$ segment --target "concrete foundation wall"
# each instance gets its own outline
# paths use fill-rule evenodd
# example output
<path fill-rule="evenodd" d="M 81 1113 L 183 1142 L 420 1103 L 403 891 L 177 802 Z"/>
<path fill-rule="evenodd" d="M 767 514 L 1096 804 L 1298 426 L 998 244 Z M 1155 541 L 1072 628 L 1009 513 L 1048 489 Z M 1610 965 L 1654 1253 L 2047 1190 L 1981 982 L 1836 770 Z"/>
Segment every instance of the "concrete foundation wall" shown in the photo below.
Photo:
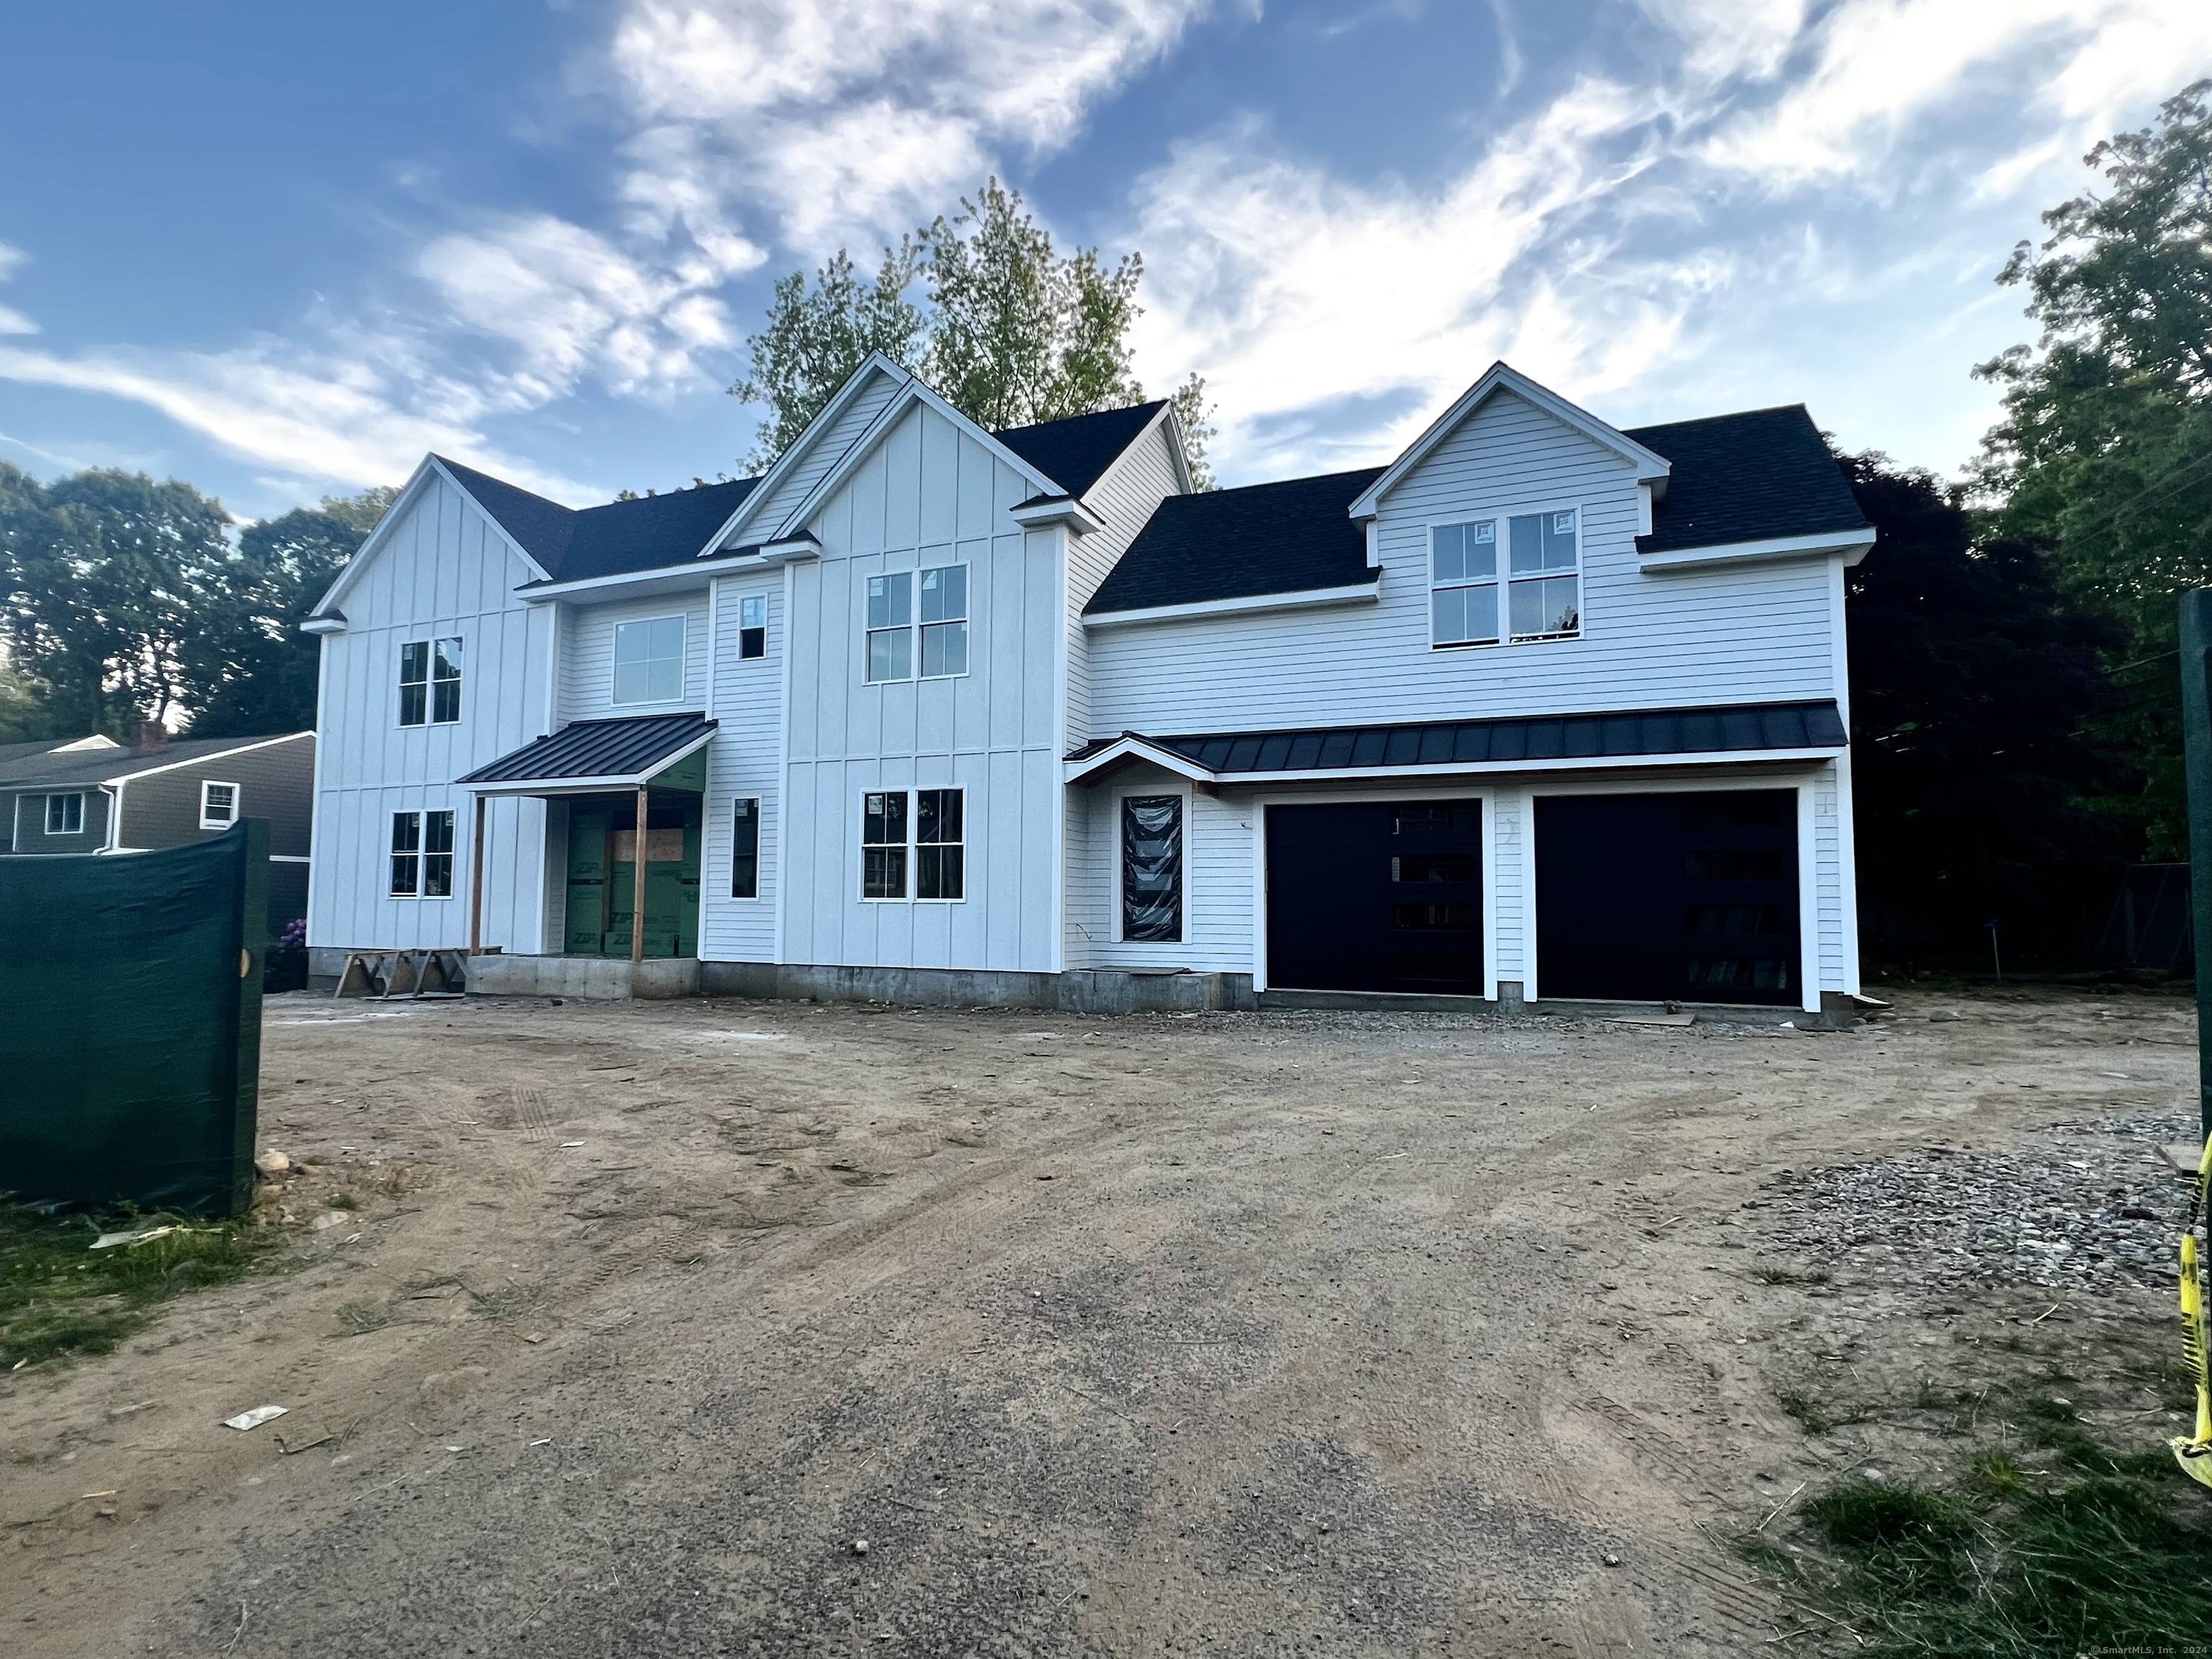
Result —
<path fill-rule="evenodd" d="M 470 960 L 468 989 L 473 994 L 499 995 L 548 995 L 589 1000 L 613 1000 L 679 998 L 699 994 L 702 964 L 693 957 L 658 958 L 635 963 L 623 959 L 576 956 L 501 955 L 480 955 Z"/>
<path fill-rule="evenodd" d="M 1098 970 L 1044 972 L 879 968 L 707 962 L 702 964 L 702 988 L 706 994 L 772 999 L 884 1002 L 914 1006 L 1053 1008 L 1083 1013 L 1105 1014 L 1255 1008 L 1256 1005 L 1249 974 L 1146 974 Z"/>

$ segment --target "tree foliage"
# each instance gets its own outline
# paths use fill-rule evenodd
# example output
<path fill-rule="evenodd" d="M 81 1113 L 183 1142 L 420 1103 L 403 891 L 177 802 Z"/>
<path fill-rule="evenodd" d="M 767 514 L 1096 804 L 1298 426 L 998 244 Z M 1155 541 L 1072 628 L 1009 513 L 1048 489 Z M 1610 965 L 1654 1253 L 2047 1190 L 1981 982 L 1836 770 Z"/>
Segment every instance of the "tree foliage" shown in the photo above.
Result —
<path fill-rule="evenodd" d="M 788 448 L 872 351 L 918 373 L 953 405 L 991 431 L 1144 402 L 1128 341 L 1144 266 L 1135 252 L 1109 266 L 1094 247 L 1062 255 L 1016 192 L 991 178 L 974 199 L 886 249 L 872 279 L 842 249 L 811 278 L 795 272 L 776 283 L 764 329 L 750 339 L 750 370 L 731 392 L 768 407 L 749 465 L 763 469 Z M 1202 380 L 1194 374 L 1173 396 L 1195 481 L 1209 486 L 1204 446 L 1213 432 Z M 919 283 L 924 303 L 908 297 Z"/>
<path fill-rule="evenodd" d="M 1846 600 L 1852 707 L 1852 763 L 1863 948 L 1870 959 L 1987 960 L 1986 921 L 1997 920 L 2014 958 L 2078 959 L 2105 906 L 2124 838 L 2097 800 L 2126 782 L 2126 769 L 2096 738 L 2091 725 L 2118 702 L 2100 657 L 2120 635 L 2116 623 L 2069 603 L 2033 543 L 1978 538 L 1962 489 L 1869 452 L 1838 462 L 1879 539 L 1847 579 Z"/>
<path fill-rule="evenodd" d="M 2043 215 L 2050 235 L 2039 246 L 2020 245 L 1999 280 L 2027 288 L 2028 315 L 2042 330 L 2036 346 L 2017 346 L 1975 371 L 2002 387 L 2002 417 L 1985 439 L 1976 480 L 1995 499 L 1995 532 L 2047 549 L 2058 580 L 2071 592 L 2121 624 L 2113 661 L 2166 666 L 2143 677 L 2130 706 L 2114 717 L 2105 735 L 2137 756 L 2145 786 L 2137 805 L 2155 856 L 2182 856 L 2186 842 L 2179 782 L 2177 696 L 2168 654 L 2176 647 L 2178 593 L 2212 581 L 2212 136 L 2211 82 L 2199 82 L 2163 105 L 2156 127 L 2107 139 L 2085 158 L 2107 185 Z"/>
<path fill-rule="evenodd" d="M 0 684 L 0 720 L 23 736 L 73 737 L 95 732 L 126 739 L 144 722 L 173 726 L 183 719 L 198 735 L 246 735 L 311 726 L 315 718 L 315 645 L 297 626 L 397 492 L 374 489 L 247 526 L 233 544 L 231 515 L 189 484 L 117 471 L 92 469 L 47 483 L 0 464 L 0 621 L 7 651 L 7 676 Z"/>

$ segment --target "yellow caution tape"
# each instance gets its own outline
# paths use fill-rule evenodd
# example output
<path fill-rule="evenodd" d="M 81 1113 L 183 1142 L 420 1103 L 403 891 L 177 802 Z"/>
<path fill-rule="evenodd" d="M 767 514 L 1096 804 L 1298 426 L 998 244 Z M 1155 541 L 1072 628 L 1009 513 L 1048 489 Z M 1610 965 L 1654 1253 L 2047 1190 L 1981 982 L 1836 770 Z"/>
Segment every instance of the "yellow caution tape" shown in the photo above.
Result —
<path fill-rule="evenodd" d="M 2179 1248 L 2179 1292 L 2185 1356 L 2195 1380 L 2197 1407 L 2193 1437 L 2173 1436 L 2169 1443 L 2184 1471 L 2200 1482 L 2212 1487 L 2212 1370 L 2208 1370 L 2208 1260 L 2199 1248 L 2197 1234 L 2212 1212 L 2207 1196 L 2212 1194 L 2212 1137 L 2208 1136 Z"/>

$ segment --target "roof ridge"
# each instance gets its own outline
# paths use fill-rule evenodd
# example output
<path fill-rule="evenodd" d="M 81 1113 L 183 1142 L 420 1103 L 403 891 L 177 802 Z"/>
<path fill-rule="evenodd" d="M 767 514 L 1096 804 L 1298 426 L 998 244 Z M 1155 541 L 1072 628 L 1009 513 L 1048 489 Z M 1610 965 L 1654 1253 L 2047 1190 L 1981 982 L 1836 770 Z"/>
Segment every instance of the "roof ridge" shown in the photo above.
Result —
<path fill-rule="evenodd" d="M 1652 423 L 1635 428 L 1619 428 L 1626 434 L 1668 429 L 1674 428 L 1744 418 L 1753 416 L 1798 411 L 1806 413 L 1809 420 L 1809 409 L 1801 399 L 1792 403 Z"/>

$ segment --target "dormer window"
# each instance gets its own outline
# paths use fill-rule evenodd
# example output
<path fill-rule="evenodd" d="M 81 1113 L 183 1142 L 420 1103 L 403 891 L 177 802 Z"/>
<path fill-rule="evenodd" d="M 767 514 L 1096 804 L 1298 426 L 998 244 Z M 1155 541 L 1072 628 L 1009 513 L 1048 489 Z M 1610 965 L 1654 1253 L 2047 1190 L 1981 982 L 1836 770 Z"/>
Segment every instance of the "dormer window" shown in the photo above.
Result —
<path fill-rule="evenodd" d="M 1580 630 L 1578 513 L 1573 508 L 1431 526 L 1431 647 L 1443 648 L 1574 637 Z M 1505 543 L 1501 569 L 1500 538 Z"/>

